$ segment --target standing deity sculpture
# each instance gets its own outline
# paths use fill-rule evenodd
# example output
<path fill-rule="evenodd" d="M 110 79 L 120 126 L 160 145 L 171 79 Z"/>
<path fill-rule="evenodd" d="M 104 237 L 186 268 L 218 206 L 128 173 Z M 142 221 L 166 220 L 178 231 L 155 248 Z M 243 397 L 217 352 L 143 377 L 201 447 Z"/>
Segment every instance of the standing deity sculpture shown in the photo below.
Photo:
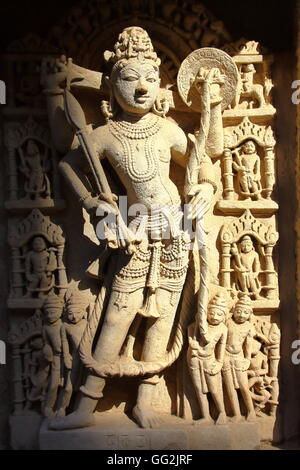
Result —
<path fill-rule="evenodd" d="M 32 139 L 27 142 L 21 163 L 22 163 L 21 170 L 26 178 L 24 190 L 27 199 L 38 199 L 42 197 L 46 198 L 50 198 L 50 182 L 46 172 L 50 170 L 50 162 L 44 161 L 43 160 L 39 148 L 36 142 Z"/>
<path fill-rule="evenodd" d="M 253 328 L 250 319 L 252 313 L 251 301 L 249 297 L 243 295 L 237 302 L 234 307 L 232 318 L 228 320 L 227 324 L 228 332 L 227 342 L 222 372 L 225 386 L 227 392 L 234 421 L 241 421 L 242 418 L 237 390 L 240 390 L 247 412 L 247 420 L 254 421 L 256 416 L 248 382 L 248 370 L 250 365 L 253 336 Z"/>
<path fill-rule="evenodd" d="M 75 411 L 69 415 L 52 420 L 49 427 L 56 429 L 83 427 L 94 424 L 93 413 L 103 393 L 107 378 L 118 375 L 141 376 L 136 403 L 132 412 L 134 418 L 141 427 L 155 427 L 162 419 L 152 406 L 152 400 L 163 371 L 178 358 L 183 342 L 182 328 L 184 308 L 177 314 L 189 264 L 190 234 L 182 229 L 181 222 L 183 215 L 182 201 L 177 188 L 169 176 L 171 159 L 183 168 L 187 167 L 184 197 L 190 205 L 189 218 L 200 220 L 209 209 L 216 189 L 213 166 L 210 157 L 221 156 L 223 145 L 222 110 L 228 103 L 224 104 L 222 91 L 234 86 L 221 68 L 222 61 L 218 57 L 219 52 L 235 73 L 236 68 L 229 56 L 221 51 L 206 48 L 204 55 L 197 50 L 193 80 L 189 75 L 192 69 L 188 66 L 188 74 L 182 73 L 183 86 L 181 92 L 188 103 L 189 89 L 201 109 L 200 130 L 194 134 L 190 147 L 184 131 L 175 123 L 165 118 L 169 103 L 160 95 L 159 61 L 147 32 L 138 26 L 125 29 L 120 35 L 113 52 L 105 52 L 105 58 L 111 67 L 109 82 L 110 100 L 101 104 L 107 123 L 87 133 L 82 110 L 72 94 L 62 88 L 70 83 L 68 72 L 70 61 L 58 60 L 53 73 L 47 73 L 47 63 L 44 67 L 43 83 L 46 89 L 50 122 L 57 148 L 66 155 L 60 163 L 60 169 L 78 199 L 89 214 L 106 212 L 116 220 L 102 236 L 110 249 L 114 249 L 103 284 L 79 346 L 80 356 L 88 371 Z M 116 173 L 126 190 L 129 206 L 137 205 L 145 209 L 130 223 L 130 229 L 124 224 L 116 202 L 117 196 L 111 193 L 101 162 L 105 158 Z M 145 321 L 145 336 L 139 361 L 126 347 L 126 355 L 122 353 L 127 340 L 133 349 L 135 337 L 130 334 L 132 325 Z M 98 190 L 93 193 L 85 183 L 86 175 L 92 172 Z M 92 352 L 92 347 L 103 309 L 104 318 Z M 207 329 L 201 318 L 196 323 L 202 335 Z M 64 119 L 63 113 L 57 113 L 57 109 L 64 109 L 69 122 Z M 176 341 L 171 339 L 174 329 Z"/>
<path fill-rule="evenodd" d="M 35 236 L 32 241 L 32 248 L 26 255 L 25 268 L 27 283 L 27 291 L 26 296 L 29 297 L 36 293 L 40 295 L 44 295 L 51 290 L 55 282 L 54 273 L 57 269 L 57 262 L 55 249 L 53 248 L 48 249 L 45 239 L 41 236 Z"/>
<path fill-rule="evenodd" d="M 63 322 L 61 331 L 62 343 L 62 349 L 64 364 L 64 382 L 59 399 L 58 408 L 56 415 L 58 417 L 64 416 L 66 408 L 69 406 L 73 391 L 78 391 L 82 374 L 82 364 L 79 355 L 79 345 L 85 329 L 86 328 L 87 304 L 80 294 L 75 291 L 66 293 L 65 314 L 65 318 Z"/>
<path fill-rule="evenodd" d="M 252 295 L 255 299 L 259 299 L 260 285 L 258 277 L 261 270 L 259 256 L 256 252 L 251 237 L 248 235 L 243 236 L 238 245 L 234 244 L 231 249 L 233 257 L 233 266 L 238 286 L 241 291 L 246 294 Z"/>
<path fill-rule="evenodd" d="M 188 362 L 191 374 L 201 411 L 202 417 L 197 423 L 202 424 L 208 424 L 214 422 L 210 415 L 208 393 L 210 393 L 217 409 L 218 413 L 216 424 L 225 424 L 227 421 L 224 404 L 222 381 L 221 371 L 223 364 L 227 338 L 227 329 L 224 323 L 229 310 L 227 304 L 227 299 L 217 294 L 209 303 L 207 312 L 208 330 L 206 335 L 202 335 L 199 340 L 195 339 L 195 324 L 192 324 L 189 329 L 189 339 Z"/>
<path fill-rule="evenodd" d="M 262 188 L 261 186 L 260 163 L 260 158 L 256 151 L 256 147 L 253 140 L 247 140 L 242 146 L 241 148 L 236 148 L 232 153 L 235 158 L 233 160 L 233 169 L 237 174 L 237 180 L 240 194 L 246 199 L 256 198 L 257 199 L 261 199 L 261 192 Z"/>
<path fill-rule="evenodd" d="M 63 311 L 63 303 L 59 296 L 58 296 L 53 293 L 48 295 L 43 305 L 43 333 L 45 344 L 49 352 L 48 353 L 49 362 L 51 362 L 48 384 L 44 405 L 44 415 L 49 418 L 53 417 L 55 415 L 55 411 L 58 395 L 59 388 L 62 380 L 62 342 L 61 337 L 62 321 L 61 319 Z"/>

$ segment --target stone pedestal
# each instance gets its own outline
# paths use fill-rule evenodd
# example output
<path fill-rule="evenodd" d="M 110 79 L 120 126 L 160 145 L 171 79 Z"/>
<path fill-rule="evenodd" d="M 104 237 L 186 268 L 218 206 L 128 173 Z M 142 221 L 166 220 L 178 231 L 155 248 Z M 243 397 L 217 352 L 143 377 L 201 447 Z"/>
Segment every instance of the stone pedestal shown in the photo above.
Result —
<path fill-rule="evenodd" d="M 125 415 L 117 412 L 96 413 L 96 425 L 89 428 L 60 431 L 48 430 L 48 420 L 44 421 L 40 433 L 40 450 L 49 450 L 141 450 L 251 450 L 259 447 L 261 439 L 261 429 L 259 423 L 250 423 L 244 422 L 236 424 L 232 423 L 220 426 L 198 426 L 189 422 L 173 416 L 166 416 L 164 422 L 160 427 L 153 429 L 142 429 Z"/>

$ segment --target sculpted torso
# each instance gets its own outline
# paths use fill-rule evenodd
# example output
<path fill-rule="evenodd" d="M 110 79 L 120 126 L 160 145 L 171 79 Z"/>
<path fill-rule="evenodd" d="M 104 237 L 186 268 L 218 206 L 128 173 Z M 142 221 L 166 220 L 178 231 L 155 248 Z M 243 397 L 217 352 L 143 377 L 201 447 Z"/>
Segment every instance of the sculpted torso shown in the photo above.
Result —
<path fill-rule="evenodd" d="M 231 354 L 243 356 L 243 345 L 245 340 L 249 335 L 251 331 L 251 325 L 247 322 L 240 324 L 235 323 L 231 318 L 228 322 L 228 337 L 227 341 L 226 350 Z"/>
<path fill-rule="evenodd" d="M 204 346 L 200 345 L 199 352 L 199 356 L 203 358 L 207 358 L 210 357 L 215 356 L 215 350 L 216 346 L 221 340 L 222 344 L 226 339 L 226 327 L 222 322 L 222 324 L 214 326 L 212 325 L 208 325 L 208 328 L 207 339 L 209 342 Z"/>
<path fill-rule="evenodd" d="M 117 173 L 126 190 L 129 204 L 140 203 L 148 207 L 152 205 L 170 205 L 180 203 L 180 197 L 177 188 L 169 176 L 171 157 L 178 163 L 185 167 L 185 156 L 187 148 L 187 140 L 183 131 L 174 123 L 152 114 L 146 116 L 148 121 L 157 123 L 158 130 L 153 136 L 147 136 L 142 139 L 130 139 L 117 133 L 117 128 L 110 125 L 101 126 L 93 132 L 93 138 L 99 158 L 107 158 Z"/>

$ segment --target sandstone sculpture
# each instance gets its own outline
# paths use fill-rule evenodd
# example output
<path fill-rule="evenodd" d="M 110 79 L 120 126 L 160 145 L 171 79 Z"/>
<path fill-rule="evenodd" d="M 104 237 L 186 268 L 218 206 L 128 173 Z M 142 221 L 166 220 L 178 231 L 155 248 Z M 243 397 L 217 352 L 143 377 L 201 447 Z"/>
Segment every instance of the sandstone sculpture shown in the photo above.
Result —
<path fill-rule="evenodd" d="M 77 56 L 75 49 L 65 47 L 84 68 L 64 56 L 43 60 L 41 82 L 47 102 L 51 138 L 45 127 L 30 119 L 24 124 L 10 123 L 7 127 L 8 199 L 5 205 L 10 212 L 9 239 L 11 250 L 11 291 L 8 305 L 12 312 L 37 311 L 39 331 L 28 332 L 14 343 L 14 416 L 37 413 L 46 417 L 42 432 L 63 437 L 59 430 L 89 426 L 106 417 L 102 411 L 116 408 L 143 428 L 133 445 L 128 436 L 117 431 L 100 438 L 107 447 L 150 446 L 151 428 L 165 426 L 171 414 L 177 415 L 176 427 L 185 419 L 197 433 L 205 426 L 217 425 L 214 432 L 222 432 L 234 422 L 265 420 L 274 423 L 279 397 L 278 377 L 280 332 L 277 314 L 279 303 L 276 244 L 278 237 L 275 214 L 278 208 L 273 191 L 275 183 L 275 141 L 272 128 L 275 110 L 271 103 L 271 58 L 262 56 L 257 43 L 244 40 L 223 46 L 229 37 L 221 22 L 208 20 L 201 5 L 192 7 L 198 15 L 185 16 L 171 3 L 160 7 L 150 1 L 149 15 L 174 24 L 170 39 L 180 32 L 180 52 L 177 57 L 155 39 L 155 51 L 147 32 L 140 27 L 128 27 L 120 34 L 113 50 L 104 54 L 105 65 L 94 51 Z M 59 188 L 59 180 L 67 183 L 64 192 L 69 205 L 61 219 L 57 211 L 65 206 Z M 112 6 L 103 4 L 102 18 L 111 18 Z M 124 12 L 120 3 L 118 13 L 121 17 Z"/>

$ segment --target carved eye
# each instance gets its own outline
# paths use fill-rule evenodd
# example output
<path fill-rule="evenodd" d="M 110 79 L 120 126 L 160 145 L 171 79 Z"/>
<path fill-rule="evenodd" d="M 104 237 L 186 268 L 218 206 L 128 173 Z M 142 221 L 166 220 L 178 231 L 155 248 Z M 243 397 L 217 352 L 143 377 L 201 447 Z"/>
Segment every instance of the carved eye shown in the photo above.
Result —
<path fill-rule="evenodd" d="M 123 79 L 123 80 L 128 81 L 134 81 L 138 80 L 138 77 L 137 76 L 129 75 L 128 76 L 124 76 Z"/>
<path fill-rule="evenodd" d="M 147 82 L 153 83 L 156 82 L 156 78 L 152 76 L 146 78 Z"/>

